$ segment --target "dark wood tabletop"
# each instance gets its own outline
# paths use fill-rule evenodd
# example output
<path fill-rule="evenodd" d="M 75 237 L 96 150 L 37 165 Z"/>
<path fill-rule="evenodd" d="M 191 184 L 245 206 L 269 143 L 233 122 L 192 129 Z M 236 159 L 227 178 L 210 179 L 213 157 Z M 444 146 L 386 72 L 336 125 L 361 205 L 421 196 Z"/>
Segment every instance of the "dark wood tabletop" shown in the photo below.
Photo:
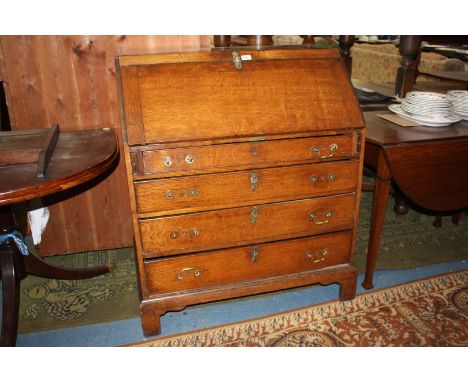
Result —
<path fill-rule="evenodd" d="M 366 141 L 382 146 L 406 143 L 412 143 L 432 141 L 439 141 L 462 138 L 468 137 L 468 121 L 463 120 L 455 124 L 445 127 L 428 127 L 424 126 L 404 127 L 397 125 L 378 116 L 391 113 L 387 111 L 373 111 L 364 113 L 367 128 L 366 137 Z"/>
<path fill-rule="evenodd" d="M 106 265 L 80 269 L 67 269 L 51 265 L 32 253 L 21 243 L 22 239 L 18 229 L 12 205 L 18 203 L 52 194 L 78 186 L 107 173 L 117 161 L 119 153 L 114 128 L 109 128 L 64 132 L 56 135 L 57 139 L 52 139 L 59 130 L 57 124 L 50 129 L 36 129 L 14 132 L 0 132 L 0 152 L 3 165 L 0 166 L 0 233 L 3 237 L 0 243 L 0 274 L 2 281 L 2 324 L 0 340 L 0 346 L 14 346 L 16 342 L 18 322 L 20 291 L 20 281 L 30 274 L 40 277 L 71 280 L 88 278 L 104 274 L 110 271 L 110 267 Z M 51 149 L 47 149 L 43 157 L 40 149 L 37 157 L 35 153 L 48 137 L 54 141 Z M 41 167 L 45 160 L 47 166 Z M 19 240 L 19 244 L 14 240 Z"/>
<path fill-rule="evenodd" d="M 118 153 L 114 129 L 108 128 L 90 130 L 68 131 L 60 133 L 57 144 L 52 155 L 46 177 L 40 178 L 36 177 L 37 163 L 28 163 L 4 166 L 0 166 L 0 206 L 37 198 L 73 187 L 92 179 L 104 171 L 114 163 Z M 38 128 L 31 132 L 41 132 Z M 0 145 L 3 138 L 0 132 Z"/>
<path fill-rule="evenodd" d="M 468 71 L 452 71 L 440 72 L 442 71 L 436 72 L 427 72 L 419 71 L 419 75 L 422 75 L 434 78 L 441 80 L 451 81 L 461 83 L 467 85 L 468 85 Z"/>
<path fill-rule="evenodd" d="M 413 206 L 431 215 L 439 216 L 457 213 L 459 217 L 462 211 L 468 209 L 468 122 L 464 121 L 445 127 L 402 127 L 379 117 L 384 111 L 363 112 L 366 123 L 365 166 L 375 171 L 376 179 L 373 187 L 374 193 L 365 279 L 362 285 L 367 289 L 372 288 L 372 279 L 380 246 L 380 241 L 389 194 L 391 190 Z"/>

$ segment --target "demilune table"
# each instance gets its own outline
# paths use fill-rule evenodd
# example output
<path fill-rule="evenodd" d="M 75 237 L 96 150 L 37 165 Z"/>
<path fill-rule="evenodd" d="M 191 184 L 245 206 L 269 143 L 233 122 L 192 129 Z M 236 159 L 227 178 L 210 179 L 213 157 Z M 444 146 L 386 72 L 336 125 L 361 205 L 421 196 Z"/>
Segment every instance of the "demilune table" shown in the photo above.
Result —
<path fill-rule="evenodd" d="M 23 254 L 13 236 L 18 234 L 12 205 L 60 192 L 85 183 L 93 179 L 106 176 L 117 162 L 119 154 L 113 128 L 97 129 L 65 132 L 57 134 L 55 148 L 45 155 L 45 160 L 48 165 L 47 171 L 39 175 L 37 162 L 4 165 L 0 166 L 0 235 L 7 238 L 0 246 L 0 273 L 2 281 L 3 297 L 2 328 L 0 346 L 14 346 L 16 342 L 18 323 L 20 281 L 30 273 L 41 277 L 74 280 L 88 278 L 107 273 L 110 269 L 107 265 L 83 269 L 66 269 L 53 266 L 31 253 L 23 246 Z M 14 132 L 0 132 L 0 150 L 2 143 L 14 146 L 14 136 L 26 142 L 48 129 L 34 129 Z M 24 156 L 29 155 L 33 150 L 24 150 Z"/>
<path fill-rule="evenodd" d="M 364 165 L 374 170 L 376 174 L 372 211 L 366 271 L 363 287 L 367 289 L 373 288 L 372 280 L 378 255 L 383 224 L 389 193 L 392 185 L 398 189 L 412 204 L 433 215 L 448 215 L 468 209 L 468 121 L 462 121 L 447 127 L 402 127 L 378 117 L 386 111 L 363 112 L 366 123 L 366 139 Z"/>

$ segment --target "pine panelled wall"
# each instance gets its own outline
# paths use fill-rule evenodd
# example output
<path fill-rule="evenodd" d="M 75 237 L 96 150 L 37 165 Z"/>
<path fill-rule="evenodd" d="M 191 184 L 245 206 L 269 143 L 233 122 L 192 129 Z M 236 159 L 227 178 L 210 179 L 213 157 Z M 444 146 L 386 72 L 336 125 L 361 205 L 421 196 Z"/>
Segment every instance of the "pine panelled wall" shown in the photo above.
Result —
<path fill-rule="evenodd" d="M 113 126 L 120 135 L 120 119 L 114 61 L 115 55 L 140 54 L 202 49 L 210 47 L 210 36 L 0 36 L 0 77 L 4 83 L 12 130 L 44 127 L 48 127 L 57 122 L 62 130 L 75 130 Z M 114 172 L 98 184 L 77 195 L 63 195 L 57 199 L 44 201 L 50 208 L 51 215 L 40 246 L 42 255 L 49 255 L 129 246 L 133 245 L 132 225 L 123 155 Z"/>

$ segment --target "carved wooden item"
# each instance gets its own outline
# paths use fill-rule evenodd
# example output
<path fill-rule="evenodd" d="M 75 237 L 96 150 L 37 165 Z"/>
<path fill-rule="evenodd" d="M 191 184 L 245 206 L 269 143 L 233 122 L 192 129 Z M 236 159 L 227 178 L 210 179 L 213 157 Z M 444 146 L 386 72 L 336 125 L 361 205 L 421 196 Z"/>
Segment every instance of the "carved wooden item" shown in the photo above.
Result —
<path fill-rule="evenodd" d="M 363 153 L 363 120 L 348 75 L 337 49 L 299 49 L 244 50 L 120 57 L 117 62 L 120 88 L 126 162 L 132 208 L 141 297 L 141 317 L 145 336 L 160 333 L 160 315 L 189 305 L 312 284 L 341 283 L 340 299 L 354 298 L 357 272 L 353 258 Z"/>

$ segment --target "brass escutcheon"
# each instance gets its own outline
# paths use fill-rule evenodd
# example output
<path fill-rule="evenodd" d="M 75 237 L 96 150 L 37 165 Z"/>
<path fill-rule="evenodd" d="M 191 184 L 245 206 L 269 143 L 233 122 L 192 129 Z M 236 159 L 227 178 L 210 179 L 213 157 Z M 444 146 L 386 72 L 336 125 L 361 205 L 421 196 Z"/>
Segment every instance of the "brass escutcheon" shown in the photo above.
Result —
<path fill-rule="evenodd" d="M 313 184 L 317 183 L 318 179 L 318 176 L 316 175 L 312 175 L 310 178 L 310 182 Z"/>
<path fill-rule="evenodd" d="M 192 228 L 192 235 L 196 237 L 200 235 L 200 230 L 197 228 Z"/>
<path fill-rule="evenodd" d="M 251 149 L 251 154 L 252 156 L 256 156 L 257 154 L 257 148 L 256 146 L 252 146 Z"/>
<path fill-rule="evenodd" d="M 258 208 L 256 207 L 252 207 L 250 217 L 251 215 L 251 222 L 252 224 L 256 224 L 258 219 Z"/>
<path fill-rule="evenodd" d="M 334 182 L 336 179 L 336 175 L 334 174 L 329 174 L 328 177 L 328 181 L 330 182 Z"/>
<path fill-rule="evenodd" d="M 257 259 L 259 254 L 259 250 L 258 247 L 255 246 L 251 249 L 250 256 L 252 262 L 256 262 Z"/>
<path fill-rule="evenodd" d="M 317 251 L 317 252 L 318 253 L 314 254 L 310 251 L 309 250 L 306 254 L 306 258 L 314 263 L 317 263 L 325 260 L 327 255 L 328 255 L 328 249 L 325 248 L 325 249 Z"/>
<path fill-rule="evenodd" d="M 251 189 L 252 191 L 256 191 L 258 187 L 259 179 L 259 177 L 256 171 L 252 171 L 251 174 L 250 181 L 251 185 Z"/>
<path fill-rule="evenodd" d="M 170 235 L 171 239 L 177 239 L 179 235 L 179 233 L 175 231 L 173 233 L 172 231 Z"/>
<path fill-rule="evenodd" d="M 173 199 L 175 196 L 175 192 L 171 190 L 170 190 L 166 192 L 166 195 L 167 199 Z"/>
<path fill-rule="evenodd" d="M 237 70 L 242 70 L 243 66 L 242 61 L 242 59 L 239 53 L 240 52 L 234 51 L 232 53 L 232 59 L 234 66 Z"/>

